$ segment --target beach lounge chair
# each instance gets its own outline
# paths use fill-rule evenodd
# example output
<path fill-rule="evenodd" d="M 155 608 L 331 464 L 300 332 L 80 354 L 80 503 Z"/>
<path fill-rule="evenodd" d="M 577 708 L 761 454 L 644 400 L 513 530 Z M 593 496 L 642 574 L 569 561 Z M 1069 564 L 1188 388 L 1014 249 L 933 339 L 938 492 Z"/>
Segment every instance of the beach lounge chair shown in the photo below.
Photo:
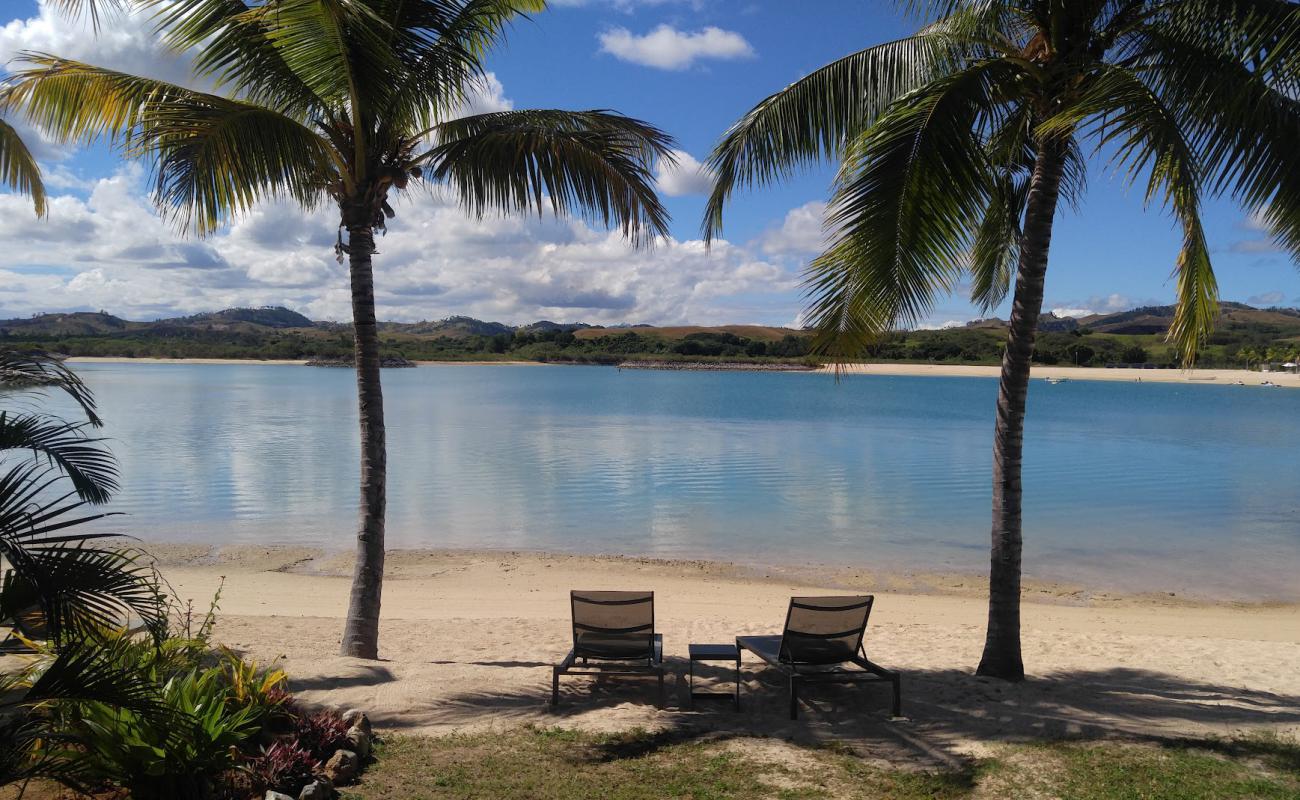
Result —
<path fill-rule="evenodd" d="M 788 677 L 790 719 L 797 719 L 799 686 L 808 683 L 870 682 L 890 682 L 893 692 L 893 716 L 901 716 L 901 676 L 868 660 L 862 643 L 874 597 L 865 596 L 791 597 L 783 634 L 736 637 L 739 650 L 748 650 Z"/>
<path fill-rule="evenodd" d="M 558 705 L 560 676 L 568 674 L 579 675 L 654 676 L 658 678 L 658 707 L 663 708 L 665 671 L 662 656 L 662 636 L 654 631 L 654 592 L 612 591 L 571 591 L 573 647 L 564 660 L 553 668 L 551 706 Z"/>

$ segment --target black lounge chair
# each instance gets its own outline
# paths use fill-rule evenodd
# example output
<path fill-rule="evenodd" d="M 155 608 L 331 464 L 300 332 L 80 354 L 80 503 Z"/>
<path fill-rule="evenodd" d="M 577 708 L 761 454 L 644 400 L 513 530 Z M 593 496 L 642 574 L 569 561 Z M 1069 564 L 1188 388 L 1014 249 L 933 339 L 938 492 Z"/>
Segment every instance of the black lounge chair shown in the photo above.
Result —
<path fill-rule="evenodd" d="M 561 663 L 553 668 L 551 706 L 558 705 L 560 676 L 568 674 L 581 675 L 654 676 L 658 678 L 658 707 L 664 707 L 664 672 L 662 635 L 654 632 L 654 592 L 604 591 L 571 591 L 573 648 Z"/>
<path fill-rule="evenodd" d="M 893 716 L 901 716 L 901 676 L 868 660 L 862 643 L 874 596 L 868 595 L 841 597 L 792 597 L 783 634 L 777 635 L 736 637 L 738 649 L 748 650 L 787 676 L 789 684 L 790 719 L 797 719 L 799 685 L 806 683 L 862 682 L 890 682 L 893 690 Z"/>

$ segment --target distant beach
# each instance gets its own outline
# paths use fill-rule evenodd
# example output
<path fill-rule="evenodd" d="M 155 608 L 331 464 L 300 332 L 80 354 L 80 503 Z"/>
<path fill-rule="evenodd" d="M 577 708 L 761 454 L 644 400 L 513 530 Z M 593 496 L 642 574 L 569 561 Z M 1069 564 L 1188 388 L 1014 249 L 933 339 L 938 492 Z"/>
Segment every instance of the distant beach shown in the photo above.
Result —
<path fill-rule="evenodd" d="M 1032 373 L 1033 378 L 1126 382 L 1173 383 L 1210 385 L 1234 385 L 1238 380 L 1249 386 L 1257 386 L 1267 381 L 1289 388 L 1300 388 L 1300 374 L 1288 373 L 1268 373 L 1238 369 L 1198 369 L 1194 370 L 1111 368 L 1034 365 Z M 871 375 L 996 378 L 1000 375 L 1000 366 L 895 363 L 878 363 L 845 365 L 839 368 L 842 373 L 854 375 Z M 835 372 L 837 367 L 827 366 L 820 369 L 821 373 Z"/>
<path fill-rule="evenodd" d="M 1289 388 L 1300 388 L 1300 374 L 1255 371 L 1236 369 L 1199 369 L 1193 370 L 1108 368 L 1036 365 L 1033 369 L 1033 378 L 1127 382 L 1176 383 L 1199 385 L 1234 385 L 1238 380 L 1248 386 L 1257 386 L 1267 381 Z M 1000 370 L 998 366 L 900 363 L 875 363 L 826 366 L 810 371 L 819 374 L 839 372 L 852 375 L 911 376 L 997 378 Z M 165 358 L 87 357 L 70 357 L 68 363 L 135 364 L 304 365 L 306 360 Z M 414 362 L 420 366 L 567 366 L 568 364 L 515 360 L 435 361 L 422 360 Z M 752 371 L 789 371 L 800 372 L 805 370 L 775 370 L 758 363 Z"/>

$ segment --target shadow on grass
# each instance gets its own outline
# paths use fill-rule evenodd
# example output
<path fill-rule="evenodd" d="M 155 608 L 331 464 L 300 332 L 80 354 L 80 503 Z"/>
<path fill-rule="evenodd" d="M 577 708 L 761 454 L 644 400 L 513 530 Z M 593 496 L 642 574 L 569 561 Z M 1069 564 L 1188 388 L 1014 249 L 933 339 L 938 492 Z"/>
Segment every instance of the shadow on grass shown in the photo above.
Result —
<path fill-rule="evenodd" d="M 491 687 L 434 698 L 382 719 L 382 726 L 399 732 L 419 728 L 457 728 L 487 721 L 545 725 L 579 720 L 603 729 L 644 727 L 653 733 L 642 741 L 621 744 L 614 737 L 602 757 L 632 757 L 665 744 L 701 737 L 774 736 L 804 745 L 846 747 L 857 754 L 925 768 L 961 769 L 968 761 L 961 754 L 972 741 L 1016 743 L 1049 740 L 1123 738 L 1156 741 L 1206 738 L 1216 731 L 1300 727 L 1300 697 L 1190 680 L 1156 672 L 1123 668 L 1061 672 L 1015 684 L 980 678 L 961 670 L 916 670 L 903 673 L 904 719 L 889 717 L 890 691 L 884 686 L 826 685 L 808 689 L 801 697 L 799 720 L 788 720 L 786 684 L 778 673 L 748 664 L 743 676 L 742 709 L 735 713 L 728 704 L 709 704 L 689 711 L 689 693 L 682 664 L 670 662 L 668 709 L 654 709 L 655 682 L 639 678 L 565 679 L 558 708 L 549 707 L 549 672 L 539 668 L 536 687 Z M 1261 739 L 1218 743 L 1219 748 L 1255 747 L 1260 758 L 1273 758 L 1294 772 L 1300 757 L 1293 745 Z"/>

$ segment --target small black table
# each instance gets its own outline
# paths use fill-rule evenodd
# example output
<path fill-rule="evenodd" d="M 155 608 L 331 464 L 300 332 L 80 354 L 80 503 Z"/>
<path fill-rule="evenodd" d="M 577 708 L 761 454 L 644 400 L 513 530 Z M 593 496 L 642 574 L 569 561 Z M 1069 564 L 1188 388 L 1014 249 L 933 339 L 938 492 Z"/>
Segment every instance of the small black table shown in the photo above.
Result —
<path fill-rule="evenodd" d="M 736 711 L 740 709 L 740 651 L 734 644 L 693 644 L 688 645 L 689 655 L 689 680 L 691 707 L 693 708 L 695 699 L 699 697 L 732 697 Z M 694 688 L 694 666 L 696 662 L 715 662 L 717 661 L 730 661 L 734 663 L 735 673 L 735 688 L 734 695 L 730 692 L 697 692 Z"/>

